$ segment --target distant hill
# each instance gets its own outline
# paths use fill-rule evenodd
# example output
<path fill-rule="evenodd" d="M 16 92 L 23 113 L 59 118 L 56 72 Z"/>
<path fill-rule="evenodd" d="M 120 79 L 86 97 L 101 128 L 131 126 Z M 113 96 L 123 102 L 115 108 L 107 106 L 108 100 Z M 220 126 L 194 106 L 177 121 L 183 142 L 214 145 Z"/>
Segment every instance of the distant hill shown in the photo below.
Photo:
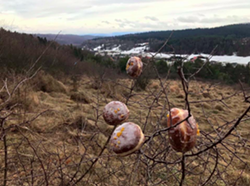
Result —
<path fill-rule="evenodd" d="M 97 38 L 97 36 L 87 35 L 82 35 L 84 36 L 79 35 L 65 34 L 66 35 L 61 34 L 56 38 L 56 42 L 58 42 L 60 44 L 64 45 L 68 45 L 73 44 L 71 45 L 77 46 L 81 45 L 84 41 L 91 39 Z M 56 36 L 56 34 L 34 34 L 34 35 L 42 38 L 46 38 L 48 40 L 54 40 Z"/>
<path fill-rule="evenodd" d="M 91 34 L 91 36 L 104 37 L 112 37 L 126 35 L 131 34 L 136 32 L 114 32 L 112 33 L 97 33 Z"/>
<path fill-rule="evenodd" d="M 215 55 L 231 55 L 236 52 L 240 56 L 250 56 L 250 22 L 245 24 L 240 24 L 230 25 L 212 28 L 199 28 L 195 29 L 175 30 L 174 31 L 173 35 L 166 46 L 163 48 L 162 52 L 172 52 L 185 54 L 198 53 L 210 53 L 215 46 L 218 45 Z M 121 45 L 121 50 L 128 50 L 132 48 L 137 44 L 147 42 L 149 43 L 149 51 L 154 52 L 158 50 L 162 46 L 165 41 L 170 35 L 172 31 L 156 31 L 140 33 L 126 35 L 113 37 L 97 38 L 83 42 L 82 47 L 87 48 L 94 48 L 101 45 L 105 48 L 111 48 L 115 46 Z"/>

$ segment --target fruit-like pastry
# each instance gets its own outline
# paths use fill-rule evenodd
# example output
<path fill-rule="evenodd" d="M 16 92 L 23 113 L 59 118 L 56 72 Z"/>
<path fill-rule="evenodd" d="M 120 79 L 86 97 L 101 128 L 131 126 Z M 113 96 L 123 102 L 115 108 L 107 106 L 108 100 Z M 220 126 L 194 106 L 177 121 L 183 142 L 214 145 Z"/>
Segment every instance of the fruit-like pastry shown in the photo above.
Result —
<path fill-rule="evenodd" d="M 126 122 L 116 128 L 111 137 L 110 141 L 110 145 L 113 151 L 118 155 L 122 156 L 126 156 L 136 151 L 137 150 L 139 150 L 145 139 L 144 135 L 141 129 L 137 124 L 130 122 Z"/>
<path fill-rule="evenodd" d="M 140 58 L 138 57 L 133 57 L 129 58 L 129 59 L 126 66 L 126 70 L 127 74 L 128 74 L 133 77 L 135 78 L 141 75 L 143 66 L 143 64 Z"/>
<path fill-rule="evenodd" d="M 195 146 L 197 137 L 197 134 L 199 134 L 198 124 L 196 122 L 193 116 L 191 116 L 186 120 L 185 120 L 188 116 L 188 110 L 185 110 L 177 108 L 172 108 L 167 116 L 167 126 L 170 127 L 174 127 L 170 129 L 168 133 L 169 135 L 169 140 L 172 147 L 172 148 L 178 152 L 182 152 L 184 153 L 190 150 Z M 179 124 L 177 123 L 182 122 Z M 178 125 L 175 127 L 173 126 Z"/>
<path fill-rule="evenodd" d="M 107 123 L 111 125 L 116 125 L 120 124 L 126 120 L 129 116 L 129 111 L 127 107 L 124 103 L 117 101 L 110 101 L 104 108 L 103 113 L 103 117 L 106 122 Z"/>

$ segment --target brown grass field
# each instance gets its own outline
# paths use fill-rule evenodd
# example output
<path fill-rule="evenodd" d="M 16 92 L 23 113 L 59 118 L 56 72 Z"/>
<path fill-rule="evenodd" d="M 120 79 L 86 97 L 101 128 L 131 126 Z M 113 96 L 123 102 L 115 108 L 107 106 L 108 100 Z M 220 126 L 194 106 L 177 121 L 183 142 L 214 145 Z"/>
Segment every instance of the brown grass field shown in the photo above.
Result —
<path fill-rule="evenodd" d="M 216 82 L 191 81 L 189 86 L 188 99 L 192 113 L 199 125 L 200 131 L 195 148 L 185 154 L 190 155 L 185 158 L 185 180 L 181 183 L 183 175 L 182 158 L 182 153 L 176 153 L 171 147 L 168 140 L 168 133 L 162 122 L 171 107 L 186 108 L 185 94 L 180 80 L 170 80 L 164 81 L 152 80 L 144 91 L 132 90 L 134 80 L 129 78 L 112 80 L 108 79 L 93 78 L 82 76 L 77 83 L 66 77 L 59 82 L 49 75 L 45 74 L 39 74 L 35 78 L 21 85 L 8 103 L 4 103 L 8 95 L 5 90 L 0 91 L 0 118 L 6 118 L 0 137 L 0 185 L 74 185 L 151 185 L 166 185 L 170 186 L 181 185 L 214 185 L 223 186 L 234 185 L 245 186 L 250 185 L 250 153 L 249 132 L 250 126 L 249 115 L 244 116 L 239 125 L 233 129 L 232 133 L 216 145 L 202 153 L 192 156 L 196 153 L 216 142 L 229 131 L 239 118 L 249 106 L 245 101 L 243 91 L 239 85 L 229 86 Z M 119 157 L 111 151 L 107 142 L 114 128 L 105 123 L 102 117 L 102 111 L 106 103 L 114 100 L 118 100 L 126 103 L 130 111 L 130 116 L 128 120 L 140 125 L 144 132 L 147 141 L 143 145 L 140 151 L 126 157 Z M 11 91 L 16 81 L 14 78 L 9 80 L 8 86 Z M 0 84 L 0 90 L 4 84 Z"/>

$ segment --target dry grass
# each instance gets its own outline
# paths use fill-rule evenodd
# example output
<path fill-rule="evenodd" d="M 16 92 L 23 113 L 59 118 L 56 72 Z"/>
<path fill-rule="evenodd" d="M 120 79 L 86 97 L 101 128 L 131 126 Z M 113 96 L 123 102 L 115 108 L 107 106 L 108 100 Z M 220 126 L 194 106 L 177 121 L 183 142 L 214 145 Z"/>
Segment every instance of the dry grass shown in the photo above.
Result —
<path fill-rule="evenodd" d="M 112 131 L 113 127 L 106 124 L 101 116 L 102 110 L 106 104 L 114 99 L 125 102 L 129 94 L 129 88 L 133 80 L 126 79 L 101 83 L 85 77 L 80 80 L 76 92 L 68 94 L 68 90 L 72 89 L 72 83 L 64 84 L 47 75 L 40 75 L 33 85 L 32 90 L 25 93 L 25 98 L 19 95 L 23 101 L 22 105 L 27 105 L 18 111 L 23 114 L 13 117 L 13 121 L 8 121 L 8 125 L 32 117 L 37 113 L 47 109 L 51 110 L 31 123 L 24 125 L 20 128 L 8 134 L 9 154 L 13 154 L 13 158 L 18 164 L 10 164 L 9 175 L 9 185 L 19 185 L 30 182 L 30 164 L 33 158 L 34 175 L 38 176 L 33 185 L 42 184 L 43 177 L 38 157 L 42 160 L 47 171 L 57 171 L 50 176 L 50 185 L 62 185 L 58 166 L 62 166 L 65 174 L 72 176 L 76 170 L 77 164 L 84 156 L 79 172 L 83 173 L 90 165 L 90 159 L 98 155 Z M 152 185 L 167 178 L 168 185 L 176 185 L 176 181 L 172 174 L 180 178 L 180 165 L 169 165 L 165 167 L 161 164 L 155 165 L 154 170 L 149 177 L 146 173 L 146 165 L 138 160 L 138 155 L 134 154 L 124 158 L 117 157 L 107 148 L 102 157 L 91 171 L 89 176 L 77 185 L 102 185 L 141 185 L 145 184 L 144 176 L 151 179 L 147 181 Z M 152 104 L 153 96 L 160 88 L 160 83 L 156 80 L 149 84 L 146 90 L 138 92 L 129 99 L 128 104 L 130 111 L 130 116 L 129 120 L 142 126 L 147 121 L 144 134 L 149 135 L 157 130 L 164 128 L 159 122 L 159 117 L 162 113 L 162 109 L 166 99 L 162 94 L 158 101 Z M 239 94 L 225 101 L 226 106 L 219 102 L 207 102 L 191 103 L 191 110 L 199 124 L 201 131 L 212 132 L 214 128 L 220 126 L 227 121 L 237 118 L 248 105 L 244 103 L 243 95 Z M 190 90 L 189 102 L 221 98 L 221 96 L 228 96 L 234 92 L 233 87 L 219 85 L 211 88 L 207 83 L 193 81 L 190 85 Z M 231 158 L 227 149 L 221 146 L 221 153 L 225 159 L 220 161 L 218 169 L 222 172 L 226 170 L 221 176 L 233 181 L 244 168 L 241 162 L 235 161 L 228 166 L 226 165 Z M 166 81 L 168 97 L 171 107 L 185 107 L 184 94 L 179 81 Z M 166 133 L 152 140 L 152 146 L 144 145 L 142 149 L 152 154 L 159 149 L 169 146 Z M 240 125 L 236 132 L 246 139 L 250 137 L 248 132 L 250 122 L 246 121 Z M 203 166 L 196 159 L 187 166 L 187 170 L 194 170 L 202 174 Z M 250 152 L 244 148 L 237 150 L 237 156 L 249 164 L 249 158 Z M 248 169 L 242 175 L 238 185 L 249 185 L 250 170 Z M 168 158 L 174 161 L 182 156 L 170 148 Z M 186 185 L 194 185 L 196 177 L 189 173 L 186 178 Z M 204 174 L 208 174 L 212 169 L 214 160 L 210 161 Z M 26 139 L 37 149 L 38 156 L 36 158 L 33 151 Z M 231 136 L 227 142 L 239 142 L 238 137 Z M 226 185 L 214 177 L 213 181 L 218 185 Z M 0 151 L 0 164 L 3 165 L 3 151 Z M 70 180 L 66 176 L 64 183 Z M 197 158 L 202 162 L 204 157 Z M 152 106 L 151 113 L 147 110 Z M 23 164 L 28 166 L 24 169 Z M 147 162 L 153 166 L 152 162 Z M 163 181 L 160 185 L 165 185 Z M 198 138 L 198 144 L 201 143 Z M 250 145 L 248 141 L 246 146 Z"/>
<path fill-rule="evenodd" d="M 47 92 L 49 93 L 54 92 L 67 93 L 68 91 L 67 87 L 61 82 L 52 77 L 51 75 L 47 74 L 45 74 L 42 70 L 32 81 L 32 86 L 34 90 L 39 91 Z"/>

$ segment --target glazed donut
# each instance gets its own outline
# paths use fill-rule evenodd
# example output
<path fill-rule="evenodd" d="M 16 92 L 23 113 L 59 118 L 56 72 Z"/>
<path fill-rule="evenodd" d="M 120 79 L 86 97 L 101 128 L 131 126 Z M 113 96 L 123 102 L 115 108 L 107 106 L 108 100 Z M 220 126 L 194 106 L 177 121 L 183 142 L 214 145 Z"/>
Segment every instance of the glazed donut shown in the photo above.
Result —
<path fill-rule="evenodd" d="M 138 57 L 132 57 L 127 61 L 126 70 L 127 74 L 131 75 L 130 76 L 135 78 L 141 75 L 143 66 L 143 64 L 140 58 Z"/>
<path fill-rule="evenodd" d="M 198 124 L 196 122 L 193 116 L 191 116 L 186 120 L 179 124 L 175 127 L 170 129 L 168 133 L 169 135 L 169 140 L 172 147 L 175 151 L 184 153 L 190 150 L 195 146 L 196 142 L 197 134 L 199 134 Z M 185 110 L 177 108 L 172 108 L 167 116 L 167 125 L 168 127 L 176 125 L 178 123 L 188 117 L 188 110 Z"/>
<path fill-rule="evenodd" d="M 127 107 L 124 103 L 117 101 L 111 101 L 104 107 L 103 112 L 103 117 L 106 122 L 107 123 L 111 125 L 116 125 L 120 124 L 126 120 L 129 116 L 129 111 Z"/>
<path fill-rule="evenodd" d="M 113 151 L 114 152 L 118 155 L 121 156 L 125 156 L 129 155 L 137 150 L 139 150 L 141 146 L 145 139 L 145 137 L 141 129 L 137 124 L 130 122 L 126 122 L 116 128 L 111 137 L 110 141 L 110 145 Z"/>

